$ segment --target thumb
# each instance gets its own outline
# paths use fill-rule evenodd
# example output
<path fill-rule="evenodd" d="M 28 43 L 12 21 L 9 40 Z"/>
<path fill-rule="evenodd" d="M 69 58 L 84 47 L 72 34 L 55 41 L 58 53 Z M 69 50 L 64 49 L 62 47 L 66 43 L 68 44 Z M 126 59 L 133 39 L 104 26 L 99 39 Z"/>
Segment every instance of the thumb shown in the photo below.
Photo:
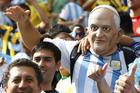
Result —
<path fill-rule="evenodd" d="M 99 74 L 102 75 L 104 75 L 106 72 L 107 66 L 108 68 L 108 63 L 105 63 L 103 67 L 99 70 Z"/>
<path fill-rule="evenodd" d="M 133 81 L 134 80 L 134 76 L 137 68 L 137 64 L 134 64 L 131 69 L 129 77 L 129 80 Z"/>
<path fill-rule="evenodd" d="M 31 10 L 26 10 L 25 13 L 29 16 L 31 12 L 29 11 Z"/>

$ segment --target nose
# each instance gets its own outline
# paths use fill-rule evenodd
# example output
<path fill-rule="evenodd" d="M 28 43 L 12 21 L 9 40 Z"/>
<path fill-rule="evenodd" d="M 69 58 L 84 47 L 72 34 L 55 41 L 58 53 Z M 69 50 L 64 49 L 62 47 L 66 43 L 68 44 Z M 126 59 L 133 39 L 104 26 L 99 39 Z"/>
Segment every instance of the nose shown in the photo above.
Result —
<path fill-rule="evenodd" d="M 19 83 L 19 88 L 22 88 L 27 87 L 28 84 L 23 80 Z"/>
<path fill-rule="evenodd" d="M 81 39 L 80 35 L 77 35 L 76 38 L 76 40 L 80 40 Z"/>
<path fill-rule="evenodd" d="M 96 37 L 100 37 L 103 36 L 103 32 L 100 27 L 96 32 Z"/>
<path fill-rule="evenodd" d="M 45 62 L 44 62 L 42 58 L 38 63 L 39 66 L 42 67 L 43 67 Z"/>

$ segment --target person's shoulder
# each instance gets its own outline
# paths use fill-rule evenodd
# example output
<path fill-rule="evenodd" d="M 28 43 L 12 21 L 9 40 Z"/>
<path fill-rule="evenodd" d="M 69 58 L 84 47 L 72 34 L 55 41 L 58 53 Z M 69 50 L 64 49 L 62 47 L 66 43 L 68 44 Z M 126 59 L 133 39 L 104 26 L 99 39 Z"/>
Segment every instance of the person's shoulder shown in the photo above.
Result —
<path fill-rule="evenodd" d="M 56 90 L 54 90 L 54 93 L 60 93 Z"/>

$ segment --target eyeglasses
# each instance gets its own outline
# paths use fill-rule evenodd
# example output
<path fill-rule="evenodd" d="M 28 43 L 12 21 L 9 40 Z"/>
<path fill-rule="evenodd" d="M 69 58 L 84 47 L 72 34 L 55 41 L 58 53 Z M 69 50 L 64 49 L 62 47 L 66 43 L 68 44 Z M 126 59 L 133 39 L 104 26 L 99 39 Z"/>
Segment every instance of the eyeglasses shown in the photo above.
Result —
<path fill-rule="evenodd" d="M 39 57 L 35 57 L 32 59 L 36 62 L 40 62 L 41 60 L 47 62 L 51 62 L 53 58 L 51 57 L 45 57 L 37 56 Z"/>

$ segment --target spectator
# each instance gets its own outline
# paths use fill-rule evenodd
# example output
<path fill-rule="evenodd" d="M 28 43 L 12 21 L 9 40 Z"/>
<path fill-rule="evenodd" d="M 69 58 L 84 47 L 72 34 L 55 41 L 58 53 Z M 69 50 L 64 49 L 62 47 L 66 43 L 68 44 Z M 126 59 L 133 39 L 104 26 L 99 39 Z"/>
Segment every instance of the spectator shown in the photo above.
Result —
<path fill-rule="evenodd" d="M 33 48 L 32 53 L 32 60 L 37 63 L 40 68 L 42 72 L 43 77 L 42 90 L 46 93 L 58 93 L 53 87 L 53 82 L 52 84 L 56 71 L 58 71 L 60 66 L 61 53 L 59 49 L 53 44 L 48 42 L 42 42 L 38 44 Z"/>
<path fill-rule="evenodd" d="M 77 24 L 75 25 L 74 25 L 71 33 L 70 33 L 75 39 L 76 40 L 80 40 L 84 37 L 86 32 L 85 31 L 84 27 L 82 25 L 78 24 Z"/>
<path fill-rule="evenodd" d="M 128 2 L 128 6 L 130 9 L 130 15 L 132 19 L 133 27 L 133 32 L 135 36 L 140 36 L 140 2 L 137 0 L 127 0 Z"/>
<path fill-rule="evenodd" d="M 36 64 L 29 60 L 25 59 L 18 59 L 16 60 L 9 65 L 7 70 L 4 74 L 2 80 L 2 86 L 4 90 L 4 93 L 16 93 L 20 92 L 25 93 L 41 93 L 41 84 L 43 79 L 42 78 L 41 72 L 39 68 Z"/>
<path fill-rule="evenodd" d="M 121 2 L 123 0 L 86 0 L 88 1 L 84 4 L 83 5 L 82 7 L 86 10 L 91 10 L 95 7 L 99 5 L 110 5 L 114 7 L 116 9 L 118 10 L 116 11 L 127 11 L 128 7 Z M 125 1 L 126 1 L 127 0 L 125 0 Z"/>
<path fill-rule="evenodd" d="M 78 23 L 84 26 L 85 28 L 87 25 L 87 21 L 88 13 L 85 11 L 84 10 L 81 6 L 84 4 L 85 0 L 79 0 L 73 1 L 75 0 L 70 0 L 64 7 L 59 15 L 58 24 L 64 24 L 68 26 L 71 26 L 75 24 L 79 24 Z"/>
<path fill-rule="evenodd" d="M 95 86 L 96 82 L 88 77 L 87 73 L 89 69 L 94 67 L 94 65 L 101 67 L 106 63 L 110 64 L 106 71 L 105 79 L 106 79 L 108 84 L 111 89 L 114 89 L 115 83 L 119 76 L 127 71 L 126 63 L 124 59 L 123 52 L 119 49 L 117 45 L 121 36 L 122 36 L 120 29 L 120 19 L 119 15 L 115 9 L 113 7 L 105 5 L 101 5 L 103 6 L 98 6 L 94 8 L 91 12 L 89 16 L 87 29 L 88 35 L 86 36 L 88 39 L 91 47 L 89 51 L 85 52 L 87 53 L 79 56 L 75 63 L 73 73 L 71 71 L 71 74 L 73 74 L 72 81 L 72 93 L 74 92 L 83 93 L 90 93 L 97 92 L 97 90 Z M 21 12 L 23 11 L 18 7 L 13 7 L 6 11 L 8 16 L 12 18 L 17 22 L 21 32 L 21 34 L 25 44 L 31 49 L 38 42 L 41 37 L 41 35 L 37 32 L 35 32 L 35 30 L 26 17 L 27 16 L 25 12 Z M 49 39 L 47 38 L 43 40 L 45 41 L 49 41 L 54 43 L 58 46 L 62 53 L 62 57 L 61 59 L 62 65 L 70 71 L 70 55 L 72 50 L 77 43 L 77 41 L 66 41 L 59 39 Z M 22 18 L 23 16 L 24 21 L 19 21 L 22 19 L 17 17 L 22 14 L 23 14 Z M 27 39 L 27 37 L 30 37 L 31 33 L 34 37 Z M 18 10 L 21 13 L 13 13 Z M 8 13 L 9 11 L 11 14 L 10 16 Z M 26 31 L 24 30 L 26 27 Z M 28 29 L 28 33 L 26 33 L 27 31 Z M 23 22 L 27 21 L 26 22 L 26 23 Z"/>
<path fill-rule="evenodd" d="M 69 0 L 48 0 L 47 6 L 47 10 L 48 9 L 50 13 L 51 19 L 49 20 L 52 26 L 56 25 L 59 15 L 59 14 L 65 5 L 66 4 L 67 4 Z"/>

